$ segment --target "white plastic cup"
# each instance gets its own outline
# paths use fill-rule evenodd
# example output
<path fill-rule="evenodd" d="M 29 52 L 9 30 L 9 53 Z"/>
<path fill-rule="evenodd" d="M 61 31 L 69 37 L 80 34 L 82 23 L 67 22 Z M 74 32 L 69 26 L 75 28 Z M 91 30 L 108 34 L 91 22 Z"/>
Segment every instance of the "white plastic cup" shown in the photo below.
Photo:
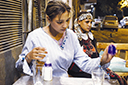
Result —
<path fill-rule="evenodd" d="M 92 77 L 93 85 L 103 85 L 104 79 L 105 74 L 103 70 L 93 70 L 92 73 Z"/>

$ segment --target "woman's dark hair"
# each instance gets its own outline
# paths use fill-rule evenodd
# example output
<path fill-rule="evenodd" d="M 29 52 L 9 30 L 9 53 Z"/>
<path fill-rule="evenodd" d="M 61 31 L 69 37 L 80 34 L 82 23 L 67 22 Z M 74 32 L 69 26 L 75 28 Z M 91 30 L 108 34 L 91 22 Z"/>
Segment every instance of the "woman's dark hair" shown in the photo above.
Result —
<path fill-rule="evenodd" d="M 59 18 L 66 10 L 67 12 L 68 10 L 69 14 L 71 9 L 69 5 L 61 1 L 50 1 L 50 3 L 49 1 L 45 10 L 45 12 L 49 17 L 51 21 L 58 15 L 59 15 Z"/>

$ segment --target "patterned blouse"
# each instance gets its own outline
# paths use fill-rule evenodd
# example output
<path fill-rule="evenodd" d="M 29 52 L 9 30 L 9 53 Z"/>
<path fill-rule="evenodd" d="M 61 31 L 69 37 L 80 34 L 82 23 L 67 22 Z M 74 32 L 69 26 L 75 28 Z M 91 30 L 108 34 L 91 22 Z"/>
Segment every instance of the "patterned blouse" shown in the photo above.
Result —
<path fill-rule="evenodd" d="M 86 40 L 82 39 L 80 42 L 80 44 L 83 48 L 83 51 L 88 55 L 90 56 L 88 57 L 94 58 L 99 57 L 98 53 L 96 49 L 93 44 L 92 40 L 89 38 Z"/>

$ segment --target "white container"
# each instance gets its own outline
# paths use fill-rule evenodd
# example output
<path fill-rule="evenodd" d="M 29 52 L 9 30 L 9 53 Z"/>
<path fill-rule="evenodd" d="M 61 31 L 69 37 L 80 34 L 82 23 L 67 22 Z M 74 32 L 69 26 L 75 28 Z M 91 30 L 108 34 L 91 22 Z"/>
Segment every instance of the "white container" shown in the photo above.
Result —
<path fill-rule="evenodd" d="M 51 81 L 52 79 L 52 65 L 49 59 L 49 58 L 48 56 L 44 67 L 44 80 L 47 81 Z"/>

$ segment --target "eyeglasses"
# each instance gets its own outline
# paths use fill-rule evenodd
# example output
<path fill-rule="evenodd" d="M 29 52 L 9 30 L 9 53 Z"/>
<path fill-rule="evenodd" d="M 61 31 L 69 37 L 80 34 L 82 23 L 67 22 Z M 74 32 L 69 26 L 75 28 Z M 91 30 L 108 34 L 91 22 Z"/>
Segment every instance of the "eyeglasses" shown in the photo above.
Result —
<path fill-rule="evenodd" d="M 88 24 L 90 22 L 92 25 L 92 21 L 86 21 L 84 22 Z"/>

